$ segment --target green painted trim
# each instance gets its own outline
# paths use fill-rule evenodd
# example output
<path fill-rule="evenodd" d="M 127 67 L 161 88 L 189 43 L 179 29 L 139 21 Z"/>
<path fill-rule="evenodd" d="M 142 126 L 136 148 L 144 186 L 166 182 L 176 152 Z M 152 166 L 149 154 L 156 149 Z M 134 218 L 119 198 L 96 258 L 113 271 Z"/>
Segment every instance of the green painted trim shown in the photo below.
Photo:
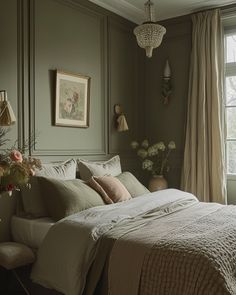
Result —
<path fill-rule="evenodd" d="M 23 0 L 19 0 L 18 2 L 17 0 L 17 97 L 17 115 L 18 121 L 17 119 L 18 135 L 18 147 L 22 149 L 24 141 L 25 136 L 24 131 L 24 78 L 24 25 L 24 2 Z"/>

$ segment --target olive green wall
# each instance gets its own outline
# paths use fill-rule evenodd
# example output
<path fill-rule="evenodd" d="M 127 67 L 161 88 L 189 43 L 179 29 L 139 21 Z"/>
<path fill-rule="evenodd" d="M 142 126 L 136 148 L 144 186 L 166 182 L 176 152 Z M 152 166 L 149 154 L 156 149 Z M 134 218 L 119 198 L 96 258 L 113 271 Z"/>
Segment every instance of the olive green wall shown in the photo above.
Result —
<path fill-rule="evenodd" d="M 168 142 L 174 140 L 178 149 L 173 152 L 170 158 L 170 165 L 171 169 L 167 176 L 170 187 L 175 187 L 179 188 L 185 136 L 185 126 L 187 102 L 189 69 L 191 46 L 191 20 L 189 16 L 185 16 L 174 19 L 168 20 L 162 23 L 166 28 L 167 32 L 160 47 L 153 51 L 153 57 L 150 59 L 146 59 L 146 92 L 145 94 L 146 100 L 145 104 L 146 108 L 145 112 L 146 116 L 146 134 L 148 139 L 153 143 L 160 141 Z M 169 61 L 172 73 L 172 94 L 169 103 L 166 105 L 163 104 L 161 95 L 163 71 L 167 58 Z"/>
<path fill-rule="evenodd" d="M 2 12 L 2 16 L 0 19 L 0 38 L 1 42 L 0 57 L 0 89 L 8 89 L 8 97 L 12 97 L 11 102 L 13 108 L 16 113 L 19 111 L 19 107 L 21 96 L 18 97 L 18 88 L 20 83 L 19 78 L 18 57 L 18 32 L 17 28 L 18 24 L 17 13 L 17 8 L 16 1 L 8 0 L 10 1 L 6 1 L 0 0 L 0 11 Z M 12 140 L 9 143 L 9 147 L 17 137 L 20 126 L 20 124 L 12 127 L 7 137 Z"/>
<path fill-rule="evenodd" d="M 0 0 L 0 7 L 1 14 L 0 23 L 1 52 L 0 59 L 0 89 L 8 90 L 8 96 L 17 117 L 17 123 L 11 129 L 7 137 L 11 139 L 8 145 L 9 148 L 17 138 L 19 146 L 33 134 L 37 135 L 36 144 L 30 151 L 31 155 L 39 158 L 44 162 L 60 161 L 73 157 L 77 158 L 81 157 L 93 160 L 100 160 L 107 159 L 116 154 L 120 154 L 124 170 L 130 170 L 138 174 L 136 157 L 132 157 L 132 153 L 129 145 L 132 139 L 142 137 L 144 130 L 139 123 L 139 117 L 141 106 L 141 100 L 144 96 L 144 53 L 138 48 L 133 32 L 134 24 L 85 0 Z M 55 69 L 91 76 L 90 103 L 90 119 L 89 128 L 75 128 L 54 126 L 55 91 Z M 3 197 L 0 202 L 0 217 L 5 221 L 0 224 L 0 241 L 6 234 L 6 223 L 14 208 L 15 199 Z M 130 131 L 119 133 L 114 129 L 114 114 L 113 109 L 115 103 L 121 103 L 127 119 Z"/>
<path fill-rule="evenodd" d="M 12 98 L 11 101 L 12 106 L 17 115 L 20 109 L 19 105 L 21 100 L 21 95 L 17 96 L 20 91 L 19 86 L 20 82 L 19 79 L 19 75 L 18 62 L 20 58 L 18 55 L 18 34 L 17 25 L 18 25 L 16 1 L 4 1 L 0 0 L 0 11 L 2 12 L 2 16 L 0 19 L 0 39 L 2 40 L 0 59 L 0 89 L 8 89 L 8 96 Z M 10 197 L 7 195 L 0 195 L 0 241 L 5 240 L 9 237 L 10 222 L 10 218 L 15 209 L 15 199 Z M 13 126 L 8 134 L 8 138 L 10 139 L 9 146 L 13 144 L 17 136 L 21 134 L 20 127 L 21 129 L 21 124 Z M 20 117 L 19 113 L 17 117 Z"/>
<path fill-rule="evenodd" d="M 3 15 L 0 20 L 0 34 L 2 42 L 0 61 L 0 68 L 1 88 L 8 90 L 8 95 L 14 110 L 17 114 L 17 124 L 12 127 L 8 136 L 14 140 L 18 138 L 20 146 L 33 133 L 37 135 L 37 145 L 29 152 L 45 161 L 54 161 L 81 156 L 97 160 L 107 158 L 114 154 L 119 153 L 126 159 L 131 152 L 128 144 L 132 139 L 137 137 L 144 131 L 139 126 L 139 120 L 138 115 L 144 92 L 144 54 L 137 46 L 133 32 L 134 24 L 85 0 L 76 0 L 72 1 L 64 0 L 1 0 L 0 8 Z M 55 69 L 91 76 L 90 105 L 90 119 L 89 128 L 75 128 L 54 126 L 55 93 Z M 121 103 L 130 128 L 129 132 L 117 133 L 113 127 L 114 109 L 114 103 Z"/>

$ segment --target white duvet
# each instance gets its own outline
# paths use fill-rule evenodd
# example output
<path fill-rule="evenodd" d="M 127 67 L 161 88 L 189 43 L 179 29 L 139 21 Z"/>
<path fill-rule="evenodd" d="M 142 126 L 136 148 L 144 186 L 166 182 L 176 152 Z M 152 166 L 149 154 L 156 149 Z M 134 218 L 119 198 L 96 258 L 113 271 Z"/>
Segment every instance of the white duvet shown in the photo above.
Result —
<path fill-rule="evenodd" d="M 173 189 L 168 189 L 138 197 L 125 202 L 97 207 L 92 208 L 70 216 L 56 223 L 49 231 L 45 239 L 38 252 L 38 257 L 31 274 L 31 278 L 36 282 L 46 287 L 55 289 L 58 291 L 67 295 L 78 295 L 82 294 L 86 280 L 86 276 L 95 256 L 100 237 L 119 228 L 119 225 L 130 224 L 133 220 L 138 218 L 145 221 L 147 216 L 154 214 L 157 216 L 162 216 L 198 203 L 196 197 L 188 193 Z"/>

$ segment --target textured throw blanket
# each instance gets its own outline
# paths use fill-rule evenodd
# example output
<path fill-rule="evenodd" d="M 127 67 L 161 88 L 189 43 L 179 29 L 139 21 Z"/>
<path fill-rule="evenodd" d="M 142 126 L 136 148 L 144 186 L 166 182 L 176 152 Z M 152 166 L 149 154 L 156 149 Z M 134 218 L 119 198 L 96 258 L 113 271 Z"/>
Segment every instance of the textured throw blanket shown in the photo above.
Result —
<path fill-rule="evenodd" d="M 175 295 L 231 295 L 236 294 L 236 206 L 224 206 L 217 204 L 207 204 L 199 203 L 180 212 L 162 218 L 157 221 L 153 220 L 146 226 L 141 229 L 128 234 L 119 239 L 114 245 L 109 263 L 109 295 L 116 295 L 120 294 L 125 295 L 139 294 L 142 295 L 162 295 L 166 294 Z"/>
<path fill-rule="evenodd" d="M 236 211 L 234 207 L 224 207 L 201 218 L 197 219 L 195 223 L 187 224 L 176 231 L 163 237 L 153 245 L 152 249 L 146 253 L 142 268 L 142 272 L 140 294 L 158 294 L 195 295 L 193 294 L 217 295 L 236 294 Z M 201 206 L 195 209 L 201 210 Z"/>
<path fill-rule="evenodd" d="M 67 295 L 94 294 L 96 285 L 104 266 L 105 260 L 99 258 L 109 256 L 108 283 L 108 291 L 110 295 L 163 295 L 213 295 L 236 294 L 235 278 L 236 274 L 236 207 L 216 204 L 207 204 L 199 203 L 193 195 L 176 190 L 170 189 L 136 198 L 126 202 L 93 208 L 66 218 L 53 226 L 50 230 L 38 252 L 38 259 L 32 271 L 32 279 L 46 287 L 53 288 Z M 85 281 L 90 268 L 90 278 Z M 111 240 L 117 242 L 108 244 Z M 95 269 L 94 273 L 91 269 Z"/>

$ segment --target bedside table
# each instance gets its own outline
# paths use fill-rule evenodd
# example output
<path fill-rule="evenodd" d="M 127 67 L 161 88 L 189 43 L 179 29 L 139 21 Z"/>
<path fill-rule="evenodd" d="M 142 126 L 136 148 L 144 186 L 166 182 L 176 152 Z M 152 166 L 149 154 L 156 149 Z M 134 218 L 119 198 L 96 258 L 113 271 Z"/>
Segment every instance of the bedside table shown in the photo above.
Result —
<path fill-rule="evenodd" d="M 33 252 L 30 248 L 25 245 L 19 243 L 11 242 L 2 242 L 4 243 L 0 243 L 0 266 L 1 266 L 7 270 L 11 270 L 13 274 L 24 290 L 27 295 L 31 295 L 27 289 L 18 275 L 15 270 L 19 267 L 27 265 L 33 263 L 35 260 L 35 256 Z"/>

